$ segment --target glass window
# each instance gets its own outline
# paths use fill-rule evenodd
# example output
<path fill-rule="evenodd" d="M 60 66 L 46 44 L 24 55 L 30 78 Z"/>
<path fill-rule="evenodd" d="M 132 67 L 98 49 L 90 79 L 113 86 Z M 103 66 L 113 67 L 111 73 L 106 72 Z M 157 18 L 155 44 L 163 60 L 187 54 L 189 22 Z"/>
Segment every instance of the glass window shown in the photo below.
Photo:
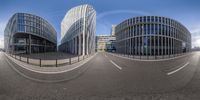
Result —
<path fill-rule="evenodd" d="M 158 22 L 158 18 L 159 17 L 155 16 L 155 22 Z"/>
<path fill-rule="evenodd" d="M 19 23 L 17 29 L 18 27 L 18 31 L 23 32 L 25 32 L 25 26 L 20 24 Z"/>
<path fill-rule="evenodd" d="M 139 32 L 140 28 L 139 30 L 139 25 L 137 25 L 137 36 L 141 34 Z"/>
<path fill-rule="evenodd" d="M 158 24 L 155 24 L 155 34 L 157 34 L 158 30 Z"/>
<path fill-rule="evenodd" d="M 146 22 L 146 16 L 144 16 L 144 22 Z"/>
<path fill-rule="evenodd" d="M 165 23 L 166 19 L 164 18 L 162 18 L 162 23 Z"/>
<path fill-rule="evenodd" d="M 133 18 L 133 24 L 135 24 L 135 18 Z"/>
<path fill-rule="evenodd" d="M 132 22 L 132 17 L 130 20 L 130 25 L 134 24 Z"/>
<path fill-rule="evenodd" d="M 161 22 L 161 17 L 159 17 L 159 22 Z"/>
<path fill-rule="evenodd" d="M 165 25 L 162 25 L 162 35 L 165 35 Z"/>
<path fill-rule="evenodd" d="M 154 22 L 154 16 L 151 16 L 151 22 Z"/>
<path fill-rule="evenodd" d="M 145 48 L 147 45 L 148 41 L 147 40 L 147 36 L 143 36 L 145 37 L 143 38 L 144 44 L 143 44 Z"/>
<path fill-rule="evenodd" d="M 148 34 L 150 34 L 150 24 L 147 24 L 147 28 L 148 32 L 147 30 Z"/>
<path fill-rule="evenodd" d="M 136 36 L 136 26 L 134 24 L 133 33 L 134 31 L 134 36 Z"/>
<path fill-rule="evenodd" d="M 150 16 L 147 16 L 147 22 L 150 22 Z"/>
<path fill-rule="evenodd" d="M 140 22 L 139 21 L 139 17 L 136 17 L 136 23 Z"/>
<path fill-rule="evenodd" d="M 143 19 L 142 18 L 144 17 L 140 17 L 140 22 L 143 22 Z"/>

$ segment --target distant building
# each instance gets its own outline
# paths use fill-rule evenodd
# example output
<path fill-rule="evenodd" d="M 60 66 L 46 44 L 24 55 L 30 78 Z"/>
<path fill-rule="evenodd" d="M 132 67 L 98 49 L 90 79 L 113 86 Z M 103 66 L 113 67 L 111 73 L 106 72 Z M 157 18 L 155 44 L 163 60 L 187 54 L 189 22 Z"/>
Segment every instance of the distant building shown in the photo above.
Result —
<path fill-rule="evenodd" d="M 115 36 L 116 30 L 115 32 L 116 25 L 112 25 L 111 34 L 111 36 Z"/>
<path fill-rule="evenodd" d="M 103 35 L 105 36 L 96 36 L 96 51 L 113 51 L 114 50 L 115 52 L 115 42 L 116 38 L 113 36 L 107 36 Z"/>
<path fill-rule="evenodd" d="M 86 5 L 81 5 L 73 8 L 68 11 L 61 23 L 61 45 L 59 45 L 59 51 L 66 52 L 77 55 L 87 55 L 95 52 L 95 42 L 96 24 L 96 12 L 94 8 L 92 6 L 85 4 Z"/>
<path fill-rule="evenodd" d="M 191 49 L 193 50 L 191 51 L 200 51 L 200 47 L 195 47 Z"/>
<path fill-rule="evenodd" d="M 9 20 L 9 22 L 8 22 L 4 32 L 4 47 L 6 52 L 13 53 L 25 53 L 29 54 L 34 53 L 47 52 L 56 51 L 57 45 L 57 34 L 54 28 L 44 19 L 38 16 L 30 14 L 24 13 L 15 13 Z"/>
<path fill-rule="evenodd" d="M 130 55 L 143 56 L 148 58 L 150 56 L 156 57 L 157 56 L 163 56 L 167 55 L 168 56 L 172 56 L 176 54 L 186 53 L 191 51 L 191 35 L 187 28 L 177 21 L 169 18 L 156 16 L 139 16 L 141 17 L 136 17 L 128 19 L 122 22 L 118 25 L 116 27 L 116 52 L 118 53 Z"/>

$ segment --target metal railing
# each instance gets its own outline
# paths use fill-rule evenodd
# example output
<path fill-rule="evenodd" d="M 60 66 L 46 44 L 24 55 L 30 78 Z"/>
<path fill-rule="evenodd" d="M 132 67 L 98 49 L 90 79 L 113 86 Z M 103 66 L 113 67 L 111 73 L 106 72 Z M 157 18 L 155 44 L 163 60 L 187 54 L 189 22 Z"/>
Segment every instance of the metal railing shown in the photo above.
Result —
<path fill-rule="evenodd" d="M 53 66 L 58 67 L 64 65 L 71 65 L 75 63 L 79 62 L 93 55 L 93 54 L 88 55 L 80 56 L 79 55 L 75 57 L 71 57 L 64 59 L 59 59 L 49 60 L 37 59 L 33 59 L 29 57 L 25 57 L 20 55 L 12 54 L 10 54 L 12 53 L 8 54 L 9 56 L 17 60 L 24 62 L 28 64 L 34 65 L 42 67 L 49 67 Z"/>

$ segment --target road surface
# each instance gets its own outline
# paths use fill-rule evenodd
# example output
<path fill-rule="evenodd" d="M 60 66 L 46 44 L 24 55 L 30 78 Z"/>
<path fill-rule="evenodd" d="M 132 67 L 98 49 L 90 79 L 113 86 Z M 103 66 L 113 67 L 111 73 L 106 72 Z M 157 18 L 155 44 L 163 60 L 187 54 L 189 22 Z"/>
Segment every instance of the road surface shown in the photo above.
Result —
<path fill-rule="evenodd" d="M 176 99 L 185 100 L 200 100 L 200 58 L 200 52 L 196 52 L 189 56 L 167 61 L 151 62 L 128 60 L 123 58 L 117 57 L 107 53 L 99 53 L 91 60 L 82 66 L 89 66 L 89 68 L 82 74 L 78 77 L 72 80 L 54 83 L 46 83 L 30 80 L 22 76 L 13 70 L 11 66 L 17 66 L 14 64 L 8 64 L 6 56 L 0 51 L 0 100 L 104 100 L 102 99 L 109 100 L 156 100 L 178 100 Z"/>

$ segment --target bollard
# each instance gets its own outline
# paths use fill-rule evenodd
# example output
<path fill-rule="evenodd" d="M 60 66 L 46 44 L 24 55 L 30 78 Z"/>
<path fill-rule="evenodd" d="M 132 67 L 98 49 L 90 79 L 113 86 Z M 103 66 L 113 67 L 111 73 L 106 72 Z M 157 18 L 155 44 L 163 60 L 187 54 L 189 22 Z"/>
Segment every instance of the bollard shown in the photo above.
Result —
<path fill-rule="evenodd" d="M 27 57 L 27 62 L 29 65 L 29 57 Z"/>
<path fill-rule="evenodd" d="M 71 66 L 71 56 L 69 59 L 69 63 Z"/>
<path fill-rule="evenodd" d="M 56 60 L 56 68 L 57 66 L 57 58 Z"/>
<path fill-rule="evenodd" d="M 83 59 L 84 61 L 84 57 L 83 55 Z"/>
<path fill-rule="evenodd" d="M 41 66 L 41 58 L 40 60 L 40 68 Z"/>
<path fill-rule="evenodd" d="M 79 58 L 79 54 L 78 57 L 78 63 L 80 59 Z"/>

